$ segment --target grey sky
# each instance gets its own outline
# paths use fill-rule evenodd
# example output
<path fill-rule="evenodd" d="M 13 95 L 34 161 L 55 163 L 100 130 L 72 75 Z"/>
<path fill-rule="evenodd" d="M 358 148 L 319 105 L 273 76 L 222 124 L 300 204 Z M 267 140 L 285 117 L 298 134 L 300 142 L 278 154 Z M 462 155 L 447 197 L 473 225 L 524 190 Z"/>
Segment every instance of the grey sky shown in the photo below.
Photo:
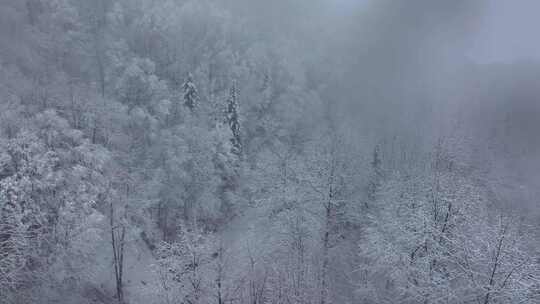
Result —
<path fill-rule="evenodd" d="M 477 26 L 477 30 L 468 49 L 467 53 L 470 58 L 477 62 L 483 63 L 496 62 L 510 62 L 529 59 L 540 59 L 540 36 L 538 32 L 540 28 L 540 1 L 534 0 L 486 0 L 483 12 L 479 17 Z M 362 9 L 362 6 L 369 2 L 368 0 L 328 0 L 328 4 L 338 12 L 347 14 L 355 10 Z"/>
<path fill-rule="evenodd" d="M 473 57 L 481 62 L 512 61 L 527 59 L 540 59 L 540 38 L 538 30 L 540 29 L 540 1 L 530 0 L 491 0 L 487 3 L 485 16 L 480 21 L 480 26 L 472 53 Z"/>

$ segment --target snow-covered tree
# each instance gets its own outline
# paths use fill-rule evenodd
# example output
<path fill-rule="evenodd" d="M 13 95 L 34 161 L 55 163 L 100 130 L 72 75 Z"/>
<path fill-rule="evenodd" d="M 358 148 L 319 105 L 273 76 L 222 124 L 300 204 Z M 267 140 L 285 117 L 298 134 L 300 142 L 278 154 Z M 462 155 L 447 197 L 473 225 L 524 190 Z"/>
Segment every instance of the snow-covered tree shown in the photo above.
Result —
<path fill-rule="evenodd" d="M 369 205 L 373 203 L 376 199 L 376 195 L 381 185 L 383 177 L 383 173 L 381 156 L 381 152 L 378 144 L 373 151 L 372 160 L 370 164 L 371 166 L 371 171 L 367 187 L 367 200 L 365 206 L 369 208 Z"/>
<path fill-rule="evenodd" d="M 210 249 L 209 238 L 197 228 L 190 225 L 178 227 L 178 239 L 171 243 L 164 242 L 159 245 L 157 249 L 157 270 L 166 299 L 168 304 L 177 301 L 196 304 L 197 303 L 205 303 L 208 297 L 207 283 L 208 265 L 212 259 Z"/>
<path fill-rule="evenodd" d="M 228 125 L 232 134 L 230 139 L 232 146 L 232 152 L 237 155 L 241 155 L 242 151 L 242 143 L 240 129 L 239 104 L 238 106 L 239 96 L 239 92 L 237 82 L 238 81 L 234 80 L 230 88 L 228 97 L 226 103 L 225 116 L 226 114 L 226 122 Z"/>
<path fill-rule="evenodd" d="M 199 96 L 197 88 L 193 81 L 193 77 L 190 73 L 182 86 L 183 96 L 183 100 L 184 104 L 189 110 L 193 112 L 196 108 L 199 100 Z"/>
<path fill-rule="evenodd" d="M 155 63 L 148 59 L 135 58 L 127 62 L 121 75 L 116 85 L 116 92 L 120 100 L 126 104 L 131 108 L 149 106 L 153 101 L 160 100 L 167 94 L 167 86 L 164 81 L 159 79 L 155 74 Z"/>
<path fill-rule="evenodd" d="M 468 169 L 439 141 L 433 154 L 433 165 L 426 171 L 396 173 L 383 183 L 376 200 L 378 209 L 372 216 L 374 221 L 367 231 L 367 242 L 360 245 L 361 254 L 366 257 L 365 264 L 360 269 L 368 274 L 371 281 L 361 292 L 376 296 L 375 302 L 393 301 L 398 298 L 401 303 L 460 303 L 467 301 L 485 303 L 526 302 L 535 277 L 536 265 L 524 248 L 524 231 L 514 228 L 506 221 L 493 223 L 490 215 L 490 195 L 485 186 L 470 178 Z M 507 284 L 517 284 L 515 288 L 508 288 Z"/>

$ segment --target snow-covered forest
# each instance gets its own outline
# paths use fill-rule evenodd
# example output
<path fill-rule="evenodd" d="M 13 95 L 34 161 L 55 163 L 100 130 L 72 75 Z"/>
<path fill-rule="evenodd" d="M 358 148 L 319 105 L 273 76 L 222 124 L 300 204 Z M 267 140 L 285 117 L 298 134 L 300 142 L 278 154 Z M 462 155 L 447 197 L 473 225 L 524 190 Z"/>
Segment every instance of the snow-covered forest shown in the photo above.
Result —
<path fill-rule="evenodd" d="M 0 0 L 0 304 L 411 304 L 540 304 L 540 46 L 535 1 L 391 0 Z"/>

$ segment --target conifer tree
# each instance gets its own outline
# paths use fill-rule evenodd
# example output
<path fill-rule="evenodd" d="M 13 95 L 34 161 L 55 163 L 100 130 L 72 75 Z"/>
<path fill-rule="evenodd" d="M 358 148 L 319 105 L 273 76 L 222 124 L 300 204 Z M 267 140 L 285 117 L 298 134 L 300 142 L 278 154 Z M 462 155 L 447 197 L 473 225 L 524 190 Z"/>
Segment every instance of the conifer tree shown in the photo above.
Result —
<path fill-rule="evenodd" d="M 373 149 L 373 158 L 370 164 L 372 172 L 370 178 L 367 189 L 367 194 L 368 202 L 365 204 L 367 208 L 370 202 L 375 201 L 376 197 L 375 197 L 378 190 L 380 188 L 382 176 L 383 174 L 381 164 L 382 166 L 382 162 L 380 154 L 380 149 L 378 145 Z"/>
<path fill-rule="evenodd" d="M 240 125 L 238 111 L 238 92 L 237 83 L 235 79 L 230 89 L 229 96 L 227 100 L 226 116 L 226 120 L 232 133 L 232 138 L 230 139 L 232 146 L 232 152 L 237 155 L 240 155 L 242 151 L 242 147 L 240 131 Z"/>
<path fill-rule="evenodd" d="M 199 96 L 197 88 L 193 81 L 193 77 L 190 73 L 182 86 L 183 92 L 183 96 L 184 104 L 189 110 L 193 112 L 197 106 L 197 103 L 199 99 Z"/>

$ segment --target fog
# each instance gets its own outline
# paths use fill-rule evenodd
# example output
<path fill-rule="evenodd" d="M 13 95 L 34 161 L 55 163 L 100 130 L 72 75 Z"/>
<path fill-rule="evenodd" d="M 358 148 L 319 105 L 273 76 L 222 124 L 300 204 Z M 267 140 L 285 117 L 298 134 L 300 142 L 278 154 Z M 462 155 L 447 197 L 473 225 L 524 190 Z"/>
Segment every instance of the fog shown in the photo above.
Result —
<path fill-rule="evenodd" d="M 504 195 L 508 205 L 529 205 L 529 211 L 538 212 L 536 196 L 539 185 L 535 172 L 540 164 L 538 131 L 540 127 L 537 74 L 540 42 L 535 37 L 539 22 L 535 16 L 540 6 L 536 1 L 453 1 L 449 2 L 431 1 L 342 1 L 311 2 L 302 8 L 301 0 L 294 3 L 294 10 L 281 8 L 273 3 L 261 3 L 257 10 L 270 11 L 274 9 L 280 20 L 279 24 L 308 24 L 307 33 L 291 39 L 299 39 L 302 46 L 308 43 L 310 47 L 294 54 L 309 62 L 315 84 L 324 87 L 323 95 L 348 118 L 347 128 L 353 128 L 362 141 L 383 129 L 387 136 L 413 136 L 406 140 L 430 141 L 453 128 L 460 128 L 474 136 L 473 142 L 485 149 L 491 142 L 490 152 L 481 150 L 482 157 L 493 152 L 494 162 L 505 168 L 490 174 L 505 180 L 508 188 L 519 187 Z M 276 35 L 287 32 L 278 30 Z"/>
<path fill-rule="evenodd" d="M 54 303 L 139 304 L 347 304 L 540 303 L 540 41 L 538 37 L 540 2 L 531 0 L 117 0 L 0 0 L 0 304 Z"/>
<path fill-rule="evenodd" d="M 493 163 L 500 163 L 501 171 L 489 173 L 490 177 L 503 180 L 512 193 L 501 194 L 510 206 L 529 204 L 529 211 L 538 212 L 538 200 L 529 200 L 538 196 L 538 178 L 534 172 L 540 163 L 538 130 L 540 129 L 538 90 L 538 50 L 540 42 L 534 37 L 540 22 L 534 17 L 540 6 L 536 1 L 454 1 L 450 2 L 426 1 L 401 2 L 389 1 L 344 1 L 338 4 L 326 3 L 337 7 L 326 24 L 340 29 L 330 34 L 330 47 L 324 40 L 321 45 L 336 61 L 330 64 L 329 71 L 338 66 L 339 81 L 328 95 L 344 104 L 342 111 L 351 116 L 351 124 L 360 127 L 357 131 L 363 137 L 368 129 L 386 128 L 390 136 L 419 136 L 421 140 L 434 136 L 445 136 L 439 132 L 449 132 L 448 128 L 460 128 L 463 133 L 471 132 L 473 144 L 482 146 L 482 158 L 493 152 Z M 347 6 L 346 10 L 340 11 L 338 6 Z"/>

